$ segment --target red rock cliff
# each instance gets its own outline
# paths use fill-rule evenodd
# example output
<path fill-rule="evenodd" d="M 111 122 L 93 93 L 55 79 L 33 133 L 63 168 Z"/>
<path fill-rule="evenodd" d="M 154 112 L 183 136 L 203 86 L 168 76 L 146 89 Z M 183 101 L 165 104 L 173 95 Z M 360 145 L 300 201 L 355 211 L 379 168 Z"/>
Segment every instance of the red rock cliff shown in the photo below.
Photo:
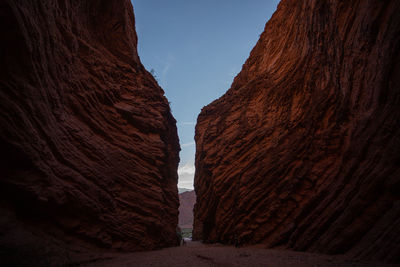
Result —
<path fill-rule="evenodd" d="M 86 1 L 64 0 L 39 1 L 29 0 L 7 0 L 0 3 L 0 26 L 2 34 L 0 45 L 1 68 L 0 75 L 0 148 L 0 194 L 2 214 L 9 214 L 8 220 L 16 219 L 24 229 L 32 228 L 31 232 L 42 230 L 61 239 L 72 238 L 102 247 L 130 250 L 144 250 L 177 245 L 176 228 L 178 221 L 177 169 L 179 146 L 175 122 L 163 91 L 152 76 L 142 66 L 137 53 L 137 40 L 131 3 L 127 0 L 94 0 Z M 2 223 L 1 231 L 10 234 Z"/>
<path fill-rule="evenodd" d="M 194 237 L 210 242 L 245 244 L 263 243 L 268 247 L 283 247 L 298 250 L 325 253 L 347 253 L 355 257 L 392 261 L 400 261 L 400 157 L 400 1 L 344 1 L 284 0 L 279 5 L 241 71 L 226 94 L 203 109 L 198 118 L 196 129 L 196 163 L 195 186 L 197 201 L 195 208 Z"/>

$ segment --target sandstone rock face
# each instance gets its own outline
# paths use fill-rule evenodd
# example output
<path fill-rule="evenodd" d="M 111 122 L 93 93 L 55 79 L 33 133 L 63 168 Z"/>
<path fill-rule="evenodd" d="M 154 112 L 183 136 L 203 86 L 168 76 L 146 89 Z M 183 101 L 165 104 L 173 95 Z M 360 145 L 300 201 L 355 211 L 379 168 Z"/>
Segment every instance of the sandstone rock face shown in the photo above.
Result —
<path fill-rule="evenodd" d="M 178 224 L 181 229 L 184 229 L 193 228 L 193 210 L 196 200 L 195 190 L 194 192 L 193 190 L 191 191 L 184 192 L 179 194 L 179 200 L 180 204 L 179 209 L 179 222 Z"/>
<path fill-rule="evenodd" d="M 355 257 L 378 260 L 400 261 L 400 123 L 400 1 L 346 1 L 284 0 L 279 5 L 241 71 L 226 94 L 203 109 L 198 118 L 196 129 L 196 163 L 195 186 L 197 201 L 195 208 L 194 237 L 210 242 L 245 244 L 261 243 L 268 247 L 283 247 L 296 250 L 326 253 L 347 253 Z"/>
<path fill-rule="evenodd" d="M 92 0 L 86 1 L 64 0 L 37 1 L 31 0 L 7 0 L 0 3 L 2 40 L 0 46 L 1 69 L 0 74 L 0 148 L 0 198 L 2 214 L 7 210 L 8 219 L 14 218 L 32 233 L 42 230 L 57 239 L 81 241 L 100 247 L 128 250 L 144 250 L 177 245 L 176 228 L 178 221 L 177 167 L 179 160 L 179 144 L 175 121 L 164 93 L 150 73 L 142 66 L 137 53 L 137 40 L 131 3 L 127 0 Z"/>

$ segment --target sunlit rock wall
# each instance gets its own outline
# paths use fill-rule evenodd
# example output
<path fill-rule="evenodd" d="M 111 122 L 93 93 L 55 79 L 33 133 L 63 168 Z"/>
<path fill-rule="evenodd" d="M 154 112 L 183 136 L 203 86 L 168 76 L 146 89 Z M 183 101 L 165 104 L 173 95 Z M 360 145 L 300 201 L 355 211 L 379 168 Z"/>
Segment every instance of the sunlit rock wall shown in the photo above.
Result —
<path fill-rule="evenodd" d="M 205 241 L 239 245 L 261 243 L 268 247 L 281 247 L 295 250 L 337 254 L 346 253 L 355 257 L 376 260 L 400 261 L 400 95 L 400 1 L 347 1 L 283 0 L 269 22 L 241 71 L 226 94 L 204 108 L 198 118 L 196 129 L 196 163 L 195 186 L 197 201 L 195 208 L 194 237 Z"/>

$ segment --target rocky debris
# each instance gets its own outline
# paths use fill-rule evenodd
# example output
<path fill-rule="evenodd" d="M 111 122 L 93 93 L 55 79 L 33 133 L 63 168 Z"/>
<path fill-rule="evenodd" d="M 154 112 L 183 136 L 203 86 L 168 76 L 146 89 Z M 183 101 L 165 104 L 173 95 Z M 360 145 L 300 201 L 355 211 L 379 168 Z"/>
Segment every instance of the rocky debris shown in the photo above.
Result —
<path fill-rule="evenodd" d="M 177 169 L 180 151 L 175 121 L 164 93 L 150 73 L 142 66 L 137 53 L 137 39 L 131 2 L 127 0 L 104 1 L 100 0 L 79 1 L 69 0 L 56 1 L 6 0 L 0 4 L 0 26 L 2 33 L 0 75 L 0 154 L 0 202 L 1 210 L 22 224 L 23 233 L 27 229 L 41 240 L 45 239 L 47 234 L 72 246 L 73 242 L 90 246 L 126 250 L 149 250 L 178 244 L 176 232 L 178 212 Z M 11 242 L 16 245 L 25 237 L 22 235 Z M 0 231 L 4 233 L 7 228 L 3 219 Z"/>
<path fill-rule="evenodd" d="M 346 253 L 358 258 L 400 262 L 400 252 L 400 73 L 400 1 L 347 1 L 283 0 L 269 22 L 241 71 L 226 94 L 204 108 L 198 118 L 196 129 L 196 171 L 194 183 L 197 197 L 194 217 L 194 237 L 205 241 L 239 245 L 260 243 L 267 247 L 276 247 L 313 252 L 333 254 Z"/>
<path fill-rule="evenodd" d="M 181 229 L 189 229 L 193 228 L 193 210 L 196 199 L 195 190 L 190 190 L 192 191 L 187 191 L 179 194 L 179 200 L 180 204 L 179 209 L 179 222 L 178 224 Z"/>

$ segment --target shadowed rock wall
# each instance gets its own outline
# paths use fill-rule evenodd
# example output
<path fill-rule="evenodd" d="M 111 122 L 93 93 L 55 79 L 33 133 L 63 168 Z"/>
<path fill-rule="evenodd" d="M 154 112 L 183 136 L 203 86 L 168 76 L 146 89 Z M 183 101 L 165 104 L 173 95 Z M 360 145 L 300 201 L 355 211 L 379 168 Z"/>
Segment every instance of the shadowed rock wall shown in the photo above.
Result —
<path fill-rule="evenodd" d="M 178 221 L 177 167 L 179 160 L 179 145 L 175 121 L 164 93 L 150 73 L 143 68 L 137 53 L 137 40 L 131 3 L 127 0 L 93 0 L 87 1 L 65 0 L 36 1 L 32 0 L 8 0 L 0 2 L 0 26 L 2 34 L 0 45 L 0 113 L 0 198 L 2 214 L 9 214 L 8 219 L 1 220 L 2 241 L 7 236 L 11 243 L 21 241 L 5 225 L 22 225 L 22 232 L 29 228 L 30 233 L 40 232 L 39 240 L 47 234 L 58 240 L 76 240 L 100 247 L 128 250 L 145 250 L 177 245 L 176 228 Z"/>
<path fill-rule="evenodd" d="M 347 253 L 355 257 L 375 260 L 400 261 L 400 70 L 400 1 L 345 1 L 283 0 L 269 22 L 241 71 L 226 94 L 203 109 L 198 118 L 196 129 L 196 163 L 195 186 L 197 201 L 195 208 L 194 237 L 209 242 L 219 242 L 231 244 L 250 244 L 261 243 L 268 247 L 279 247 L 323 253 Z"/>

